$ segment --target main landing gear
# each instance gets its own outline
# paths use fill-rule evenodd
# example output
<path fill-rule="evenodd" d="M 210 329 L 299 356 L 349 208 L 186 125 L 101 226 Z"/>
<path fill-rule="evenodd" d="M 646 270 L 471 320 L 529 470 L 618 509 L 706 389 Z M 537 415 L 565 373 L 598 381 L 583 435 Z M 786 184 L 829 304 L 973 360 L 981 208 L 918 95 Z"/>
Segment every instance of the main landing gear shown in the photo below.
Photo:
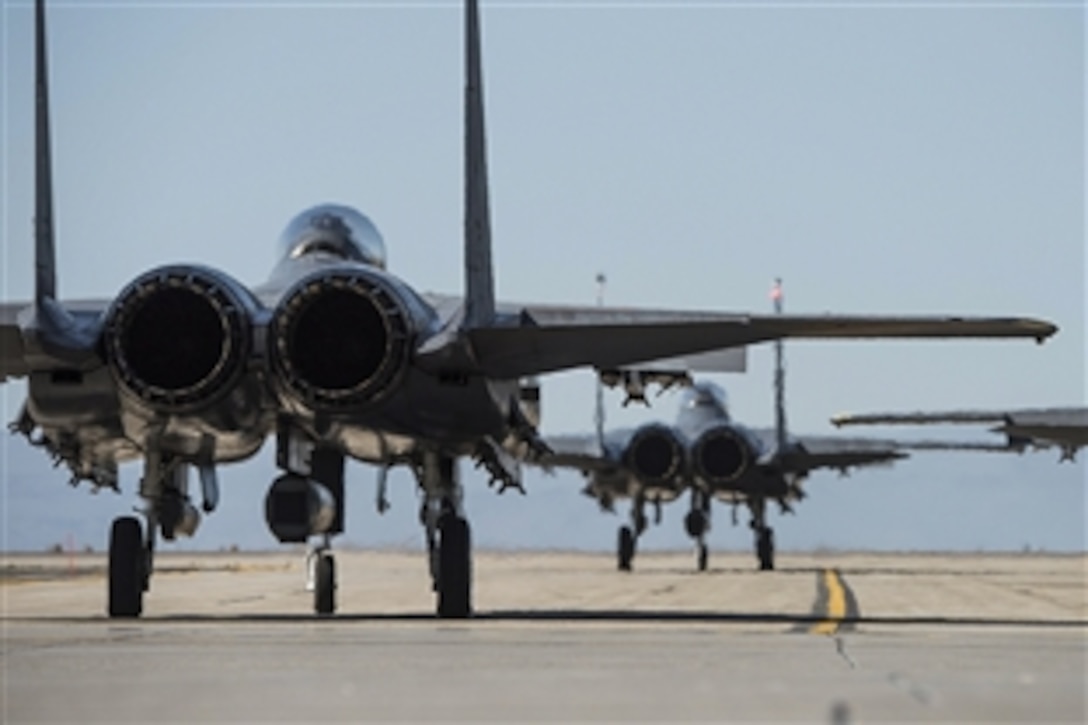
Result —
<path fill-rule="evenodd" d="M 472 563 L 470 526 L 463 514 L 463 490 L 460 482 L 456 458 L 438 453 L 425 454 L 418 477 L 423 493 L 423 500 L 420 514 L 427 542 L 432 587 L 436 594 L 436 613 L 441 618 L 468 618 L 472 612 Z"/>
<path fill-rule="evenodd" d="M 199 523 L 199 513 L 190 502 L 188 494 L 188 465 L 153 452 L 145 460 L 145 470 L 140 486 L 140 496 L 148 503 L 143 511 L 146 526 L 135 516 L 119 517 L 113 521 L 110 532 L 108 562 L 107 613 L 110 618 L 135 618 L 142 614 L 144 593 L 149 590 L 153 564 L 156 536 L 160 533 L 165 540 L 172 541 L 179 535 L 192 536 Z M 211 466 L 200 468 L 204 510 L 211 513 L 218 500 L 218 488 L 214 470 Z"/>
<path fill-rule="evenodd" d="M 645 496 L 637 495 L 632 503 L 631 516 L 631 526 L 624 525 L 619 529 L 617 547 L 617 568 L 621 571 L 631 571 L 637 548 L 637 539 L 647 529 L 647 520 L 644 509 L 645 505 Z"/>
<path fill-rule="evenodd" d="M 696 563 L 698 571 L 705 571 L 708 566 L 708 548 L 704 538 L 710 527 L 710 497 L 703 491 L 693 488 L 691 494 L 691 507 L 685 518 L 685 528 L 687 533 L 696 543 Z"/>

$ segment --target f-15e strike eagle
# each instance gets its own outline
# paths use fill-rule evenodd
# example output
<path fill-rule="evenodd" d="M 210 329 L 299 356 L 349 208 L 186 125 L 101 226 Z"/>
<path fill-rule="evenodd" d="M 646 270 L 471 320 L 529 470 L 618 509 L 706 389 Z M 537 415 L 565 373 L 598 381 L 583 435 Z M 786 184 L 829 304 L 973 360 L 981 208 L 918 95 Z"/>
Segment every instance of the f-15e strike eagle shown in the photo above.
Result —
<path fill-rule="evenodd" d="M 598 502 L 604 510 L 612 510 L 617 499 L 631 500 L 631 522 L 618 530 L 617 565 L 620 570 L 631 570 L 639 538 L 647 527 L 646 504 L 654 505 L 658 521 L 662 504 L 674 501 L 686 492 L 690 494 L 690 509 L 683 520 L 686 532 L 696 543 L 697 569 L 706 570 L 709 552 L 704 538 L 710 527 L 713 498 L 733 506 L 744 505 L 749 509 L 759 569 L 774 569 L 775 548 L 773 530 L 766 522 L 767 504 L 775 501 L 783 511 L 792 511 L 792 505 L 806 496 L 801 484 L 814 471 L 824 469 L 845 472 L 853 468 L 890 464 L 909 455 L 897 441 L 826 436 L 790 436 L 786 422 L 784 346 L 781 339 L 775 342 L 775 426 L 771 429 L 748 428 L 731 416 L 724 389 L 709 381 L 686 381 L 688 387 L 682 391 L 676 423 L 649 422 L 632 429 L 604 431 L 603 403 L 598 389 L 595 435 L 559 435 L 544 438 L 549 451 L 535 462 L 547 469 L 568 468 L 580 470 L 589 480 L 583 492 Z M 917 441 L 910 447 L 929 450 L 956 448 L 957 444 L 940 441 Z M 779 279 L 771 290 L 776 314 L 782 314 L 783 292 Z"/>
<path fill-rule="evenodd" d="M 52 195 L 44 0 L 35 4 L 35 293 L 33 301 L 0 306 L 0 378 L 27 378 L 29 395 L 13 428 L 68 467 L 74 480 L 116 488 L 119 462 L 142 459 L 142 517 L 122 516 L 112 523 L 109 548 L 108 612 L 111 617 L 138 617 L 150 582 L 156 539 L 192 533 L 199 517 L 189 493 L 189 468 L 197 469 L 205 512 L 218 502 L 217 465 L 252 457 L 268 436 L 275 436 L 279 475 L 266 494 L 266 516 L 273 534 L 284 543 L 330 537 L 344 528 L 344 462 L 348 457 L 387 468 L 400 464 L 411 467 L 422 491 L 422 518 L 439 617 L 466 617 L 472 612 L 470 529 L 462 505 L 458 458 L 473 457 L 503 486 L 520 486 L 519 456 L 545 451 L 518 381 L 523 377 L 588 365 L 604 371 L 641 362 L 783 338 L 936 337 L 1050 337 L 1058 328 L 1047 322 L 1023 318 L 791 316 L 497 304 L 493 292 L 478 2 L 466 1 L 464 297 L 424 295 L 386 269 L 383 239 L 368 217 L 346 206 L 321 205 L 302 212 L 288 225 L 280 242 L 281 259 L 268 280 L 252 289 L 217 270 L 196 264 L 169 264 L 141 274 L 112 298 L 75 303 L 58 299 Z M 316 560 L 315 610 L 324 615 L 335 611 L 335 560 L 326 548 Z"/>

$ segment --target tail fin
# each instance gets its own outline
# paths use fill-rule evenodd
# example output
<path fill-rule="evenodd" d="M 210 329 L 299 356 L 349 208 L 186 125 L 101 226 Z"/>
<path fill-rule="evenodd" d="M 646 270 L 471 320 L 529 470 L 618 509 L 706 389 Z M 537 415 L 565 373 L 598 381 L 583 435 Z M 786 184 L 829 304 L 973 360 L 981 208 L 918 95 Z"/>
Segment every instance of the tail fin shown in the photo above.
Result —
<path fill-rule="evenodd" d="M 35 241 L 35 304 L 39 319 L 47 315 L 43 310 L 45 303 L 56 298 L 56 274 L 52 192 L 49 102 L 44 0 L 37 0 L 35 11 Z"/>
<path fill-rule="evenodd" d="M 48 353 L 58 360 L 75 364 L 93 353 L 97 333 L 90 322 L 81 324 L 57 300 L 55 235 L 53 209 L 53 196 L 46 38 L 45 0 L 36 0 L 35 7 L 35 208 L 34 227 L 35 249 L 35 276 L 34 325 L 38 339 Z"/>
<path fill-rule="evenodd" d="M 784 450 L 787 443 L 787 425 L 785 403 L 785 374 L 784 341 L 780 338 L 775 341 L 775 367 L 774 382 L 775 404 L 775 427 L 777 450 Z M 776 314 L 783 314 L 783 294 L 781 278 L 776 278 L 771 292 L 771 296 Z"/>
<path fill-rule="evenodd" d="M 596 375 L 596 389 L 595 412 L 594 420 L 598 445 L 600 450 L 604 450 L 605 426 L 605 417 L 603 384 L 599 372 Z M 606 281 L 604 273 L 599 272 L 596 276 L 596 282 L 598 286 L 597 297 L 597 303 L 598 307 L 603 306 Z"/>
<path fill-rule="evenodd" d="M 465 263 L 465 313 L 462 326 L 466 328 L 486 327 L 492 324 L 495 314 L 495 300 L 492 270 L 484 116 L 484 105 L 481 66 L 481 48 L 478 6 L 477 0 L 467 0 L 465 21 L 466 33 L 465 144 L 465 215 L 464 219 Z"/>

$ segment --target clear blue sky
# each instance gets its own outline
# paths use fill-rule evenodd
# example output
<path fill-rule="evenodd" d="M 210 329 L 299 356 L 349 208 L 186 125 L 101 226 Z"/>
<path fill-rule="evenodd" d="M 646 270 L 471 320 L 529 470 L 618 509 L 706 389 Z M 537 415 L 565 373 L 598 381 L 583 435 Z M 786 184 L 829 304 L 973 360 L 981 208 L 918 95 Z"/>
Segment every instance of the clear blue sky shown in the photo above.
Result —
<path fill-rule="evenodd" d="M 788 347 L 790 422 L 795 433 L 828 433 L 827 417 L 844 410 L 1085 404 L 1085 15 L 1075 3 L 483 3 L 485 73 L 497 287 L 505 300 L 592 303 L 596 271 L 608 274 L 607 302 L 679 308 L 765 310 L 771 278 L 784 277 L 787 309 L 799 312 L 1026 314 L 1055 320 L 1063 329 L 1051 342 L 803 342 Z M 49 13 L 61 294 L 67 297 L 111 297 L 140 272 L 164 262 L 200 261 L 256 284 L 270 271 L 278 230 L 300 208 L 325 200 L 354 204 L 372 217 L 387 239 L 391 269 L 421 290 L 461 291 L 461 3 L 115 2 L 56 2 Z M 1050 455 L 982 461 L 942 456 L 839 482 L 812 481 L 813 499 L 780 526 L 780 542 L 799 545 L 880 545 L 898 524 L 903 545 L 1018 545 L 1031 540 L 1072 548 L 1084 542 L 1084 465 L 1057 467 Z M 2 2 L 3 195 L 0 299 L 26 299 L 31 293 L 32 145 L 31 3 Z M 18 506 L 48 506 L 105 531 L 110 498 L 89 503 L 17 439 L 3 439 L 8 543 L 61 536 L 10 518 Z M 484 483 L 468 474 L 480 516 L 533 517 L 532 540 L 561 544 L 569 515 L 596 523 L 608 548 L 618 520 L 597 518 L 575 475 L 532 479 L 538 498 L 498 503 L 482 500 Z M 583 371 L 545 379 L 545 431 L 556 434 L 590 427 L 593 378 Z M 752 350 L 748 375 L 723 377 L 736 415 L 757 425 L 771 421 L 770 347 Z M 257 513 L 272 468 L 266 450 L 259 460 L 224 472 L 225 498 L 244 504 L 245 531 L 269 543 Z M 379 525 L 391 541 L 416 537 L 409 478 L 399 475 L 404 503 Z M 609 397 L 609 422 L 630 425 L 648 416 Z M 26 389 L 11 383 L 0 388 L 4 418 L 13 418 Z M 361 512 L 348 539 L 371 541 L 374 515 Z M 971 512 L 961 524 L 940 520 L 914 527 L 932 510 Z M 370 505 L 372 474 L 358 468 L 358 506 Z M 982 495 L 966 482 L 980 475 L 1002 487 L 1000 496 Z M 649 414 L 672 418 L 676 401 L 665 397 Z M 747 531 L 739 530 L 720 542 L 748 546 Z M 138 472 L 130 467 L 123 482 L 131 492 Z"/>

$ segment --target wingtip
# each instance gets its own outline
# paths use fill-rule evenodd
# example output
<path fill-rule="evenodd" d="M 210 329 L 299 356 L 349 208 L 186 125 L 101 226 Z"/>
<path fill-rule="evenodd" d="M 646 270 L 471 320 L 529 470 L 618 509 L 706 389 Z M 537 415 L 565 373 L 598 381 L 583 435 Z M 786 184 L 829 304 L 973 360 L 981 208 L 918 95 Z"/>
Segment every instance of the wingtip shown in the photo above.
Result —
<path fill-rule="evenodd" d="M 1029 321 L 1029 326 L 1033 328 L 1035 333 L 1035 340 L 1038 344 L 1042 344 L 1048 339 L 1054 335 L 1060 330 L 1059 326 L 1048 321 L 1034 319 Z"/>

